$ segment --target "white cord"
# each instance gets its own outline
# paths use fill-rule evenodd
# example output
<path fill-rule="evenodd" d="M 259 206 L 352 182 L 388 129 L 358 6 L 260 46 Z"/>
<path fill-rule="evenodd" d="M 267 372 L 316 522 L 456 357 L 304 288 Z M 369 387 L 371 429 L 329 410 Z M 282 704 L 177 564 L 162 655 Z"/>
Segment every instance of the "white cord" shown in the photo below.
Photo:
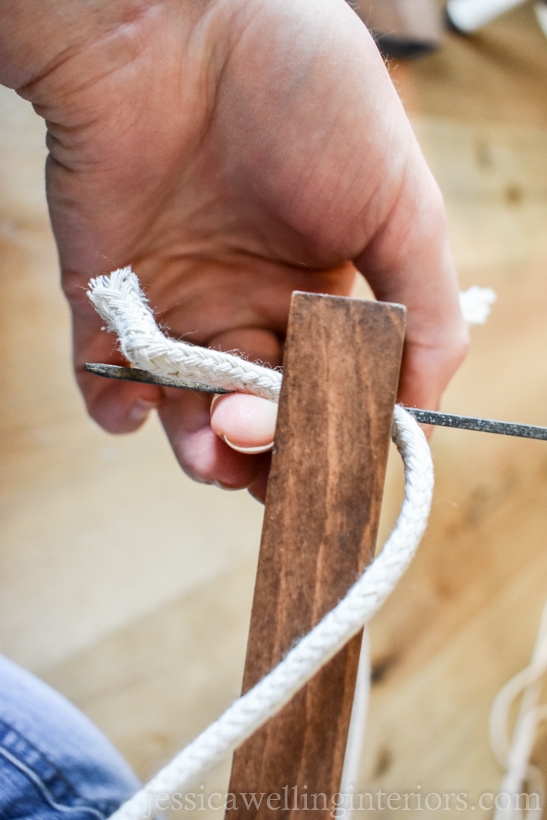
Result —
<path fill-rule="evenodd" d="M 182 751 L 140 791 L 112 816 L 116 820 L 139 820 L 148 814 L 151 806 L 155 806 L 160 796 L 183 792 L 240 745 L 288 702 L 298 690 L 354 636 L 381 606 L 397 584 L 412 559 L 427 524 L 433 489 L 433 469 L 429 448 L 422 432 L 414 420 L 400 407 L 395 407 L 394 439 L 405 463 L 405 497 L 396 526 L 380 554 L 337 605 L 287 655 L 284 660 L 254 687 L 228 708 L 225 713 Z"/>
<path fill-rule="evenodd" d="M 158 798 L 184 791 L 241 744 L 287 703 L 299 689 L 361 629 L 385 601 L 412 560 L 428 521 L 433 489 L 433 467 L 428 444 L 420 428 L 410 415 L 398 406 L 394 409 L 393 439 L 404 461 L 405 473 L 405 496 L 397 523 L 383 550 L 343 598 L 286 656 L 283 661 L 249 691 L 229 707 L 225 713 L 182 751 L 140 791 L 113 815 L 114 820 L 137 820 L 150 814 L 150 808 L 158 805 Z M 132 364 L 152 372 L 233 389 L 243 389 L 254 394 L 277 398 L 282 374 L 228 355 L 167 339 L 157 327 L 152 313 L 142 293 L 136 276 L 127 268 L 91 281 L 90 298 L 110 328 L 117 332 L 122 350 Z"/>
<path fill-rule="evenodd" d="M 88 296 L 109 329 L 117 334 L 121 351 L 134 367 L 146 370 L 153 374 L 178 378 L 194 384 L 201 384 L 249 393 L 274 401 L 278 400 L 282 378 L 281 373 L 247 361 L 237 356 L 175 340 L 165 336 L 159 328 L 146 298 L 140 287 L 139 280 L 129 267 L 114 271 L 110 276 L 100 276 L 90 281 Z"/>
<path fill-rule="evenodd" d="M 533 791 L 539 795 L 539 808 L 528 812 L 527 818 L 540 817 L 544 801 L 543 792 L 543 784 L 541 775 L 529 762 L 539 723 L 547 717 L 546 707 L 538 707 L 544 676 L 547 670 L 547 604 L 543 611 L 539 629 L 530 664 L 506 683 L 496 697 L 493 703 L 490 716 L 490 739 L 493 752 L 505 773 L 500 790 L 503 800 L 498 801 L 500 806 L 495 812 L 494 820 L 509 820 L 521 816 L 519 801 L 524 789 L 524 784 L 528 783 L 529 793 Z M 511 707 L 518 695 L 522 695 L 519 711 L 512 739 L 510 737 L 508 727 Z"/>

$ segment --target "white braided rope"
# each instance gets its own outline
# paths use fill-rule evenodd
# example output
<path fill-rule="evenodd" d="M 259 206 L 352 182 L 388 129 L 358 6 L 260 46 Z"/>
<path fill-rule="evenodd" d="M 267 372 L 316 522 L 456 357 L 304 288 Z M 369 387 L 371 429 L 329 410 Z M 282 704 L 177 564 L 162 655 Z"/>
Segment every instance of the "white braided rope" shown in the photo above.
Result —
<path fill-rule="evenodd" d="M 355 635 L 380 607 L 397 584 L 413 557 L 428 520 L 433 486 L 433 469 L 428 445 L 416 422 L 401 407 L 395 407 L 394 440 L 405 462 L 405 498 L 396 526 L 380 554 L 334 609 L 288 653 L 284 660 L 254 687 L 229 707 L 222 716 L 207 728 L 144 787 L 112 816 L 116 820 L 141 820 L 157 802 L 158 797 L 184 791 L 241 744 L 290 700 L 293 696 L 349 639 Z"/>
<path fill-rule="evenodd" d="M 121 353 L 136 367 L 155 374 L 242 392 L 251 392 L 255 395 L 274 401 L 278 400 L 282 377 L 281 373 L 246 361 L 239 357 L 168 338 L 160 330 L 137 278 L 130 267 L 117 270 L 108 276 L 100 276 L 90 281 L 88 296 L 109 329 L 117 333 Z"/>
<path fill-rule="evenodd" d="M 527 792 L 530 797 L 537 794 L 538 804 L 535 808 L 527 807 L 526 818 L 541 818 L 546 798 L 542 772 L 530 762 L 540 723 L 547 719 L 547 706 L 539 705 L 547 671 L 547 603 L 543 611 L 531 660 L 528 666 L 509 680 L 498 693 L 492 705 L 490 717 L 490 739 L 492 750 L 505 774 L 498 794 L 504 797 L 504 802 L 497 802 L 493 820 L 511 820 L 524 817 L 521 807 L 522 795 Z M 509 729 L 514 703 L 520 695 L 521 699 L 513 734 L 511 739 Z"/>
<path fill-rule="evenodd" d="M 278 401 L 282 378 L 281 373 L 244 360 L 236 356 L 167 337 L 159 328 L 137 277 L 129 266 L 115 271 L 108 276 L 100 276 L 90 281 L 88 296 L 109 329 L 117 334 L 121 353 L 136 367 L 155 374 L 201 384 L 244 392 L 248 392 L 273 401 Z M 460 293 L 460 305 L 465 321 L 471 324 L 485 323 L 496 295 L 491 289 L 474 286 Z"/>
<path fill-rule="evenodd" d="M 433 489 L 433 467 L 428 444 L 418 425 L 400 406 L 394 409 L 393 439 L 404 461 L 405 475 L 405 496 L 397 523 L 383 550 L 338 604 L 287 655 L 282 662 L 248 692 L 236 701 L 147 784 L 112 816 L 116 820 L 139 820 L 147 815 L 160 798 L 187 789 L 250 736 L 285 705 L 302 686 L 355 635 L 381 606 L 394 588 L 412 559 L 427 524 Z M 120 347 L 133 364 L 153 372 L 238 389 L 264 396 L 267 388 L 281 380 L 280 374 L 224 354 L 215 354 L 215 360 L 229 360 L 222 370 L 223 383 L 209 359 L 205 370 L 191 370 L 187 362 L 199 357 L 202 349 L 170 340 L 168 345 L 160 344 L 158 335 L 164 339 L 146 302 L 139 308 L 136 302 L 141 299 L 138 282 L 129 269 L 122 269 L 110 277 L 100 277 L 91 283 L 91 299 L 110 328 L 115 329 L 120 337 Z M 239 389 L 226 373 L 236 371 L 237 384 L 245 384 Z M 152 355 L 146 351 L 148 335 L 152 340 Z M 148 354 L 155 365 L 151 368 L 148 363 Z"/>

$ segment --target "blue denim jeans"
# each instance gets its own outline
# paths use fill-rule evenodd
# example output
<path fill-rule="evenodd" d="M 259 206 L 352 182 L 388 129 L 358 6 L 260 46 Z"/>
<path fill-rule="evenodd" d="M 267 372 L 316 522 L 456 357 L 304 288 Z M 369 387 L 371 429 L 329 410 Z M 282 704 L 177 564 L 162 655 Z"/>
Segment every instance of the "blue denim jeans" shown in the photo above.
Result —
<path fill-rule="evenodd" d="M 140 786 L 129 766 L 94 725 L 60 695 L 30 674 L 0 656 L 0 820 L 51 820 L 62 817 L 66 820 L 104 820 Z"/>

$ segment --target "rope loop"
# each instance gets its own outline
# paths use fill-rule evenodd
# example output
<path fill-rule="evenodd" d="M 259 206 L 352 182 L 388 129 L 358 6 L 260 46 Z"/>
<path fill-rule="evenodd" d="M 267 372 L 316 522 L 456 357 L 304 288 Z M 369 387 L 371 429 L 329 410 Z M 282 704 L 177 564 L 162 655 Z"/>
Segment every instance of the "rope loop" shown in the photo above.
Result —
<path fill-rule="evenodd" d="M 138 820 L 150 815 L 151 806 L 157 805 L 157 799 L 189 788 L 226 756 L 238 747 L 291 699 L 298 690 L 366 624 L 391 593 L 413 558 L 428 521 L 433 491 L 433 467 L 429 446 L 419 426 L 407 412 L 397 405 L 394 410 L 392 437 L 404 463 L 405 479 L 405 495 L 397 522 L 383 549 L 343 598 L 285 657 L 278 665 L 255 686 L 236 701 L 148 783 L 111 817 L 116 820 Z M 281 373 L 248 362 L 235 356 L 168 339 L 157 326 L 152 312 L 131 269 L 125 268 L 91 281 L 89 297 L 110 330 L 117 332 L 121 351 L 134 366 L 158 374 L 223 388 L 244 391 L 277 402 L 281 384 Z"/>

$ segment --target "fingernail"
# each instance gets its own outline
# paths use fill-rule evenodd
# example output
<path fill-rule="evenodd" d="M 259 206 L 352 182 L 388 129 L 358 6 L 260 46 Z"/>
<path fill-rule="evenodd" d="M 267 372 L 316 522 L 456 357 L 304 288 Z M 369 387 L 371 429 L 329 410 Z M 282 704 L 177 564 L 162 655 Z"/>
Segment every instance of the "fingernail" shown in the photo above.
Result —
<path fill-rule="evenodd" d="M 210 409 L 211 414 L 218 400 L 224 397 L 227 394 L 215 394 L 211 402 Z"/>
<path fill-rule="evenodd" d="M 254 447 L 242 447 L 233 443 L 228 439 L 226 435 L 223 435 L 222 438 L 225 442 L 229 446 L 236 451 L 245 454 L 258 454 L 267 452 L 273 449 L 274 443 L 273 441 L 267 444 Z"/>
<path fill-rule="evenodd" d="M 150 412 L 158 407 L 157 403 L 141 399 L 133 404 L 129 412 L 130 419 L 135 422 L 143 421 L 150 413 Z"/>

